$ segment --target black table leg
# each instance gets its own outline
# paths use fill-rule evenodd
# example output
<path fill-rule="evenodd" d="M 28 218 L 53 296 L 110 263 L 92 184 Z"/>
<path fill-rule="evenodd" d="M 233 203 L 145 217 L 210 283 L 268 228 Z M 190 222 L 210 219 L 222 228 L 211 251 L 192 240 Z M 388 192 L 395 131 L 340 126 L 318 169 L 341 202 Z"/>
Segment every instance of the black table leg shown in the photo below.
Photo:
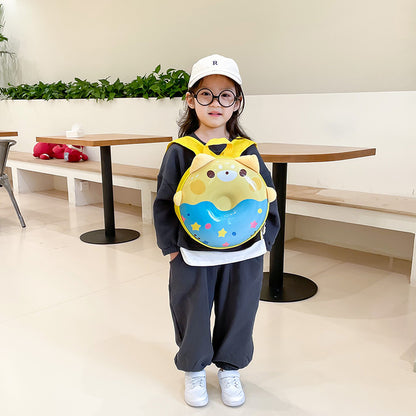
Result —
<path fill-rule="evenodd" d="M 128 229 L 115 229 L 114 210 L 113 185 L 112 178 L 112 173 L 111 150 L 110 146 L 100 146 L 102 182 L 103 195 L 104 217 L 105 229 L 91 231 L 81 235 L 81 240 L 88 243 L 97 244 L 113 244 L 131 241 L 138 238 L 141 234 L 137 231 Z"/>
<path fill-rule="evenodd" d="M 284 273 L 284 254 L 285 232 L 286 196 L 287 174 L 287 163 L 273 163 L 273 179 L 277 194 L 278 209 L 281 222 L 281 227 L 278 235 L 270 254 L 270 272 L 264 274 L 262 291 L 261 292 L 261 300 L 275 302 L 291 302 L 303 300 L 311 297 L 316 294 L 318 288 L 316 284 L 311 280 L 302 276 L 288 273 Z"/>

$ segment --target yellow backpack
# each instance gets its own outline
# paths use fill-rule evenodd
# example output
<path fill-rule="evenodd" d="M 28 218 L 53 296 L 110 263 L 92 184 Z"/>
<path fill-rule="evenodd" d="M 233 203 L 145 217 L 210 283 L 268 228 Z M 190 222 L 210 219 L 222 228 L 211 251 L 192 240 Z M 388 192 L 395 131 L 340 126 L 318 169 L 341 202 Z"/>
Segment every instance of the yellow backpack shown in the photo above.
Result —
<path fill-rule="evenodd" d="M 274 189 L 267 186 L 260 174 L 259 162 L 256 155 L 241 156 L 242 152 L 255 143 L 249 139 L 237 138 L 232 141 L 223 138 L 210 140 L 205 145 L 196 139 L 189 136 L 185 136 L 169 143 L 168 147 L 175 142 L 193 151 L 195 155 L 191 165 L 181 178 L 174 197 L 175 213 L 186 232 L 195 240 L 207 247 L 217 249 L 224 249 L 239 246 L 253 237 L 262 229 L 267 217 L 270 203 L 277 197 Z M 225 145 L 223 151 L 218 155 L 209 148 L 214 145 Z"/>

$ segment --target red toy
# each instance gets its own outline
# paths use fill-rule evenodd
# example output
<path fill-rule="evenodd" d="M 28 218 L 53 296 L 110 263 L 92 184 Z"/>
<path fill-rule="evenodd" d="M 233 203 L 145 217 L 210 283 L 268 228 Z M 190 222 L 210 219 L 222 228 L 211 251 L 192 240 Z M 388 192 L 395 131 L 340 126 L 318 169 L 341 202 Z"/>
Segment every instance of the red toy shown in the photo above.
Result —
<path fill-rule="evenodd" d="M 63 159 L 69 162 L 75 162 L 84 161 L 88 160 L 88 156 L 82 152 L 84 146 L 79 146 L 60 144 L 56 145 L 56 144 L 45 143 L 39 142 L 34 147 L 33 152 L 33 156 L 41 159 L 46 160 L 54 158 L 59 159 Z"/>
<path fill-rule="evenodd" d="M 54 156 L 53 148 L 57 145 L 54 144 L 38 142 L 34 147 L 33 152 L 33 156 L 40 159 L 47 160 L 53 158 Z"/>
<path fill-rule="evenodd" d="M 64 153 L 66 145 L 62 144 L 57 144 L 59 145 L 54 145 L 53 150 L 52 148 L 53 153 L 53 157 L 59 159 L 64 159 Z"/>
<path fill-rule="evenodd" d="M 65 161 L 71 162 L 75 162 L 84 161 L 88 160 L 88 156 L 84 153 L 82 152 L 83 148 L 83 146 L 68 145 L 65 145 L 64 153 L 64 157 Z"/>

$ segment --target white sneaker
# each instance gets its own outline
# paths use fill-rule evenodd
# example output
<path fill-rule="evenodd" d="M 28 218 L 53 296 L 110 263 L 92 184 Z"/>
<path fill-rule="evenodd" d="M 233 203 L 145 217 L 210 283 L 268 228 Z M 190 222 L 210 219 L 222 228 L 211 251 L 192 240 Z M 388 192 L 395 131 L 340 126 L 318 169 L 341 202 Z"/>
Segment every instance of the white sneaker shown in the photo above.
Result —
<path fill-rule="evenodd" d="M 208 402 L 208 396 L 206 386 L 206 377 L 205 370 L 197 372 L 185 372 L 185 402 L 189 405 L 195 407 L 200 407 L 205 406 Z"/>
<path fill-rule="evenodd" d="M 218 376 L 222 394 L 222 400 L 225 405 L 233 407 L 242 405 L 245 401 L 245 396 L 240 379 L 240 375 L 238 371 L 234 370 L 228 371 L 220 369 L 218 372 Z"/>

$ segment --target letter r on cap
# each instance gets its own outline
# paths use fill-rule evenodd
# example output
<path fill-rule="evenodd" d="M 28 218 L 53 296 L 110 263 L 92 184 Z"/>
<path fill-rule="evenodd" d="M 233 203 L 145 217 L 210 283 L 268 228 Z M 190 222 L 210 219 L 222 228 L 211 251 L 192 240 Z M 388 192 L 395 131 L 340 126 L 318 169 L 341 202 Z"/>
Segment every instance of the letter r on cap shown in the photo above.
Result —
<path fill-rule="evenodd" d="M 217 61 L 213 61 L 213 65 L 218 65 L 218 62 Z"/>

